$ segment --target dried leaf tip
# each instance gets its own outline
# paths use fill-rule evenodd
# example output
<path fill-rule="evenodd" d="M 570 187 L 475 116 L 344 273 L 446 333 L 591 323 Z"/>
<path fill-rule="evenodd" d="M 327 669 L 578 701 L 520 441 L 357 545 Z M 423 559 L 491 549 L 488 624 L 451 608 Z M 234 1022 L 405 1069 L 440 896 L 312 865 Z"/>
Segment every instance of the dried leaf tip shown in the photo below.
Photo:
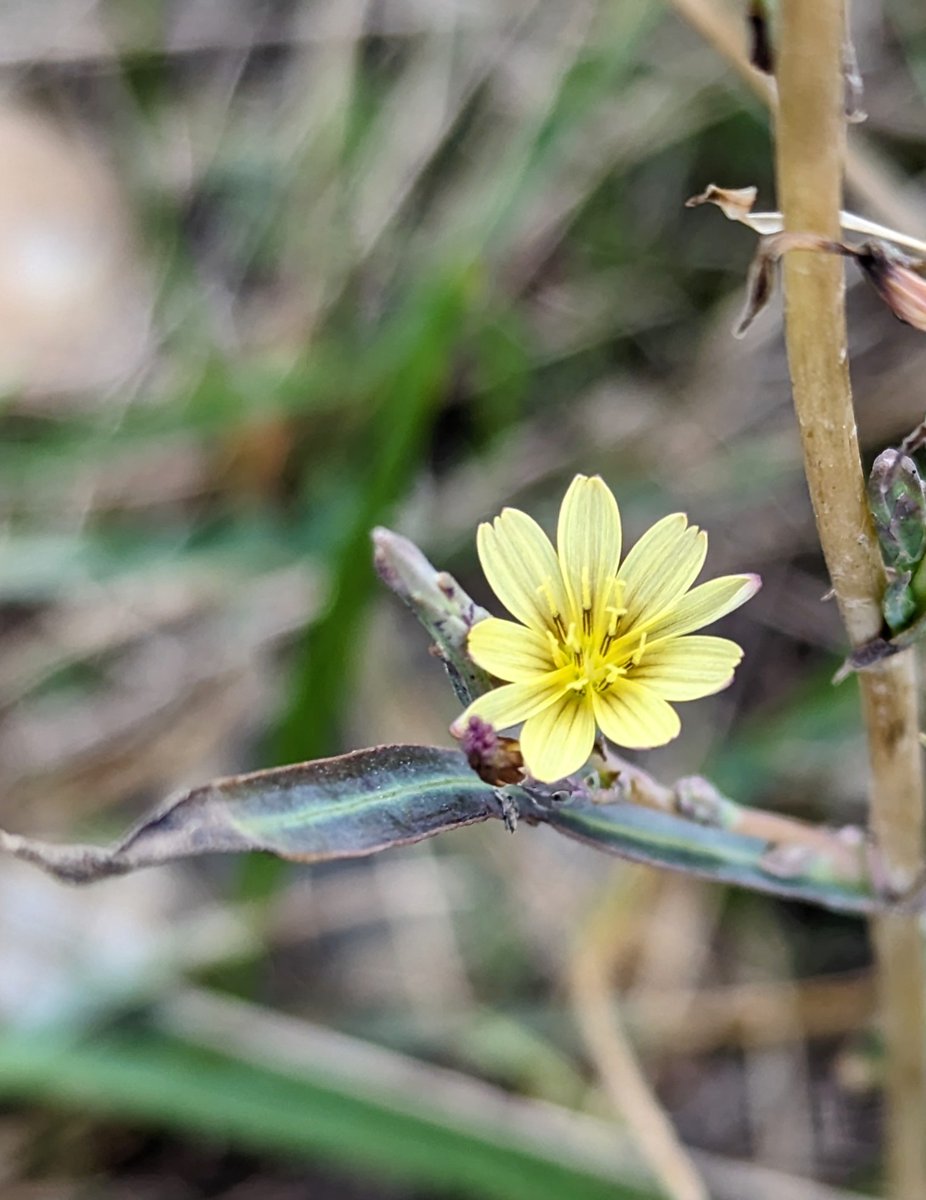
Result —
<path fill-rule="evenodd" d="M 713 204 L 720 208 L 727 218 L 735 221 L 744 222 L 751 212 L 757 196 L 757 189 L 754 185 L 738 189 L 724 188 L 712 183 L 707 186 L 703 192 L 686 200 L 685 207 L 692 208 L 708 204 Z"/>
<path fill-rule="evenodd" d="M 707 204 L 713 204 L 721 209 L 727 218 L 746 225 L 760 235 L 765 235 L 782 232 L 784 226 L 782 214 L 777 211 L 753 212 L 756 189 L 751 187 L 736 189 L 723 188 L 715 184 L 709 184 L 703 192 L 687 200 L 684 206 L 692 208 Z M 839 213 L 841 230 L 907 248 L 921 255 L 926 255 L 926 241 L 911 234 L 896 230 L 847 211 Z"/>
<path fill-rule="evenodd" d="M 748 275 L 746 305 L 734 331 L 735 336 L 742 337 L 774 294 L 774 266 L 788 250 L 813 250 L 853 258 L 883 301 L 898 319 L 921 331 L 926 331 L 926 279 L 921 273 L 926 267 L 924 260 L 910 257 L 896 247 L 903 245 L 926 254 L 926 242 L 844 212 L 840 214 L 841 229 L 871 235 L 870 240 L 858 245 L 830 241 L 802 232 L 783 233 L 783 218 L 779 212 L 753 213 L 757 190 L 753 187 L 730 189 L 710 183 L 703 192 L 686 200 L 686 208 L 714 204 L 729 219 L 746 225 L 760 235 L 760 242 Z"/>

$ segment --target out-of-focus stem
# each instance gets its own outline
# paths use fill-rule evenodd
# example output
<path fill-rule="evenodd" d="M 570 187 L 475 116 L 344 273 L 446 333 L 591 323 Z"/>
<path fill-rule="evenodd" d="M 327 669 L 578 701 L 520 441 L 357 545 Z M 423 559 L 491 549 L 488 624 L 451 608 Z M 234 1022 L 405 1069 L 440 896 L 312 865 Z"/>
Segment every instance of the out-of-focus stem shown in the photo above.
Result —
<path fill-rule="evenodd" d="M 865 497 L 848 374 L 842 262 L 830 256 L 797 252 L 786 255 L 784 270 L 788 356 L 807 476 L 823 550 L 839 606 L 853 648 L 877 635 L 881 626 L 880 598 L 884 587 L 883 570 Z M 842 76 L 843 0 L 782 0 L 778 60 L 777 164 L 779 199 L 787 230 L 838 238 L 844 147 L 843 84 Z M 921 1200 L 926 1194 L 926 1025 L 922 943 L 916 918 L 890 914 L 875 921 L 875 940 L 880 966 L 882 1015 L 887 1047 L 887 1163 L 890 1200 Z M 923 780 L 919 745 L 914 654 L 908 650 L 859 675 L 871 766 L 871 828 L 879 844 L 891 884 L 900 891 L 909 886 L 921 866 L 923 845 Z"/>
<path fill-rule="evenodd" d="M 668 0 L 671 6 L 730 66 L 757 97 L 774 110 L 776 102 L 776 89 L 771 79 L 750 65 L 746 50 L 745 23 L 743 19 L 744 4 L 731 5 L 713 0 Z M 865 208 L 894 227 L 913 233 L 922 229 L 922 209 L 918 202 L 907 198 L 895 167 L 856 133 L 846 158 L 846 177 L 851 190 Z"/>
<path fill-rule="evenodd" d="M 613 992 L 615 960 L 622 950 L 621 926 L 626 924 L 628 909 L 638 911 L 658 878 L 642 867 L 632 867 L 617 876 L 585 926 L 571 963 L 569 986 L 574 1017 L 610 1101 L 627 1126 L 645 1159 L 670 1200 L 710 1200 L 706 1185 L 645 1078 L 615 1007 Z"/>
<path fill-rule="evenodd" d="M 721 57 L 726 59 L 743 81 L 763 103 L 774 106 L 775 87 L 772 79 L 758 70 L 750 63 L 745 50 L 744 21 L 738 25 L 731 21 L 729 14 L 719 9 L 709 0 L 671 0 L 672 6 Z"/>

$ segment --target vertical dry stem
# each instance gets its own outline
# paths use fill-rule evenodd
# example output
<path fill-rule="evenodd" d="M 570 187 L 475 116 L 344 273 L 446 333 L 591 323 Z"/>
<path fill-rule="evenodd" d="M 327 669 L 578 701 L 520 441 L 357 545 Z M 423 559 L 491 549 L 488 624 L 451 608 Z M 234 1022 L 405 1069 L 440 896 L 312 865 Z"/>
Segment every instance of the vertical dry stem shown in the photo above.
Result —
<path fill-rule="evenodd" d="M 883 572 L 866 504 L 849 383 L 844 310 L 842 262 L 829 256 L 791 253 L 785 261 L 786 331 L 794 400 L 803 443 L 806 472 L 824 554 L 850 640 L 855 647 L 878 633 L 881 623 L 879 601 L 883 586 Z M 782 0 L 778 71 L 777 159 L 779 198 L 787 229 L 837 238 L 844 148 L 843 87 L 841 68 L 843 0 Z M 917 918 L 891 915 L 875 922 L 875 939 L 881 976 L 881 1005 L 887 1052 L 887 1165 L 891 1200 L 924 1200 L 926 1189 L 926 1020 L 922 945 Z M 898 889 L 908 886 L 921 864 L 923 844 L 923 803 L 914 657 L 911 650 L 860 675 L 871 771 L 871 827 L 883 852 L 891 880 Z"/>
<path fill-rule="evenodd" d="M 571 964 L 569 983 L 573 1011 L 580 1031 L 615 1111 L 620 1114 L 667 1197 L 673 1200 L 710 1200 L 706 1185 L 647 1082 L 622 1025 L 614 1002 L 613 985 L 617 957 L 627 946 L 627 938 L 620 935 L 629 911 L 640 911 L 640 901 L 645 902 L 659 876 L 642 867 L 626 867 L 618 873 L 585 927 Z"/>

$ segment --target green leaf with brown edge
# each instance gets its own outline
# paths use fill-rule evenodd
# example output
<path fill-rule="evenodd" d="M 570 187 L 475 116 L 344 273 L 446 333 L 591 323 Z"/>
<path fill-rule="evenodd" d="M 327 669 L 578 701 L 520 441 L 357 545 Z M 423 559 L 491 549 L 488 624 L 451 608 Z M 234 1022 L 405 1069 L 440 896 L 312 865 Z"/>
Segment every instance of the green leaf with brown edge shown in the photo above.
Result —
<path fill-rule="evenodd" d="M 866 913 L 890 907 L 891 900 L 875 888 L 864 848 L 842 839 L 837 831 L 794 845 L 728 828 L 740 807 L 717 795 L 711 808 L 699 792 L 698 815 L 677 815 L 630 800 L 554 793 L 535 785 L 495 788 L 481 781 L 458 750 L 397 744 L 357 751 L 343 756 L 212 781 L 167 801 L 111 846 L 54 845 L 0 831 L 0 849 L 33 863 L 64 882 L 85 883 L 144 867 L 209 853 L 266 851 L 288 860 L 315 862 L 363 856 L 491 818 L 547 825 L 561 833 L 623 858 L 847 912 Z"/>
<path fill-rule="evenodd" d="M 633 801 L 616 799 L 603 802 L 577 797 L 561 801 L 543 802 L 532 796 L 529 807 L 522 803 L 522 819 L 547 825 L 562 834 L 619 857 L 757 891 L 814 904 L 838 912 L 859 914 L 882 910 L 889 905 L 875 890 L 862 854 L 837 852 L 843 849 L 836 840 L 831 853 L 811 846 L 777 845 L 764 839 L 649 808 Z M 856 859 L 856 866 L 846 864 Z"/>
<path fill-rule="evenodd" d="M 368 855 L 390 847 L 409 844 L 458 827 L 503 816 L 501 802 L 495 790 L 479 780 L 459 751 L 414 745 L 392 745 L 361 750 L 337 757 L 215 780 L 171 799 L 137 824 L 124 838 L 109 847 L 50 844 L 0 831 L 0 849 L 35 864 L 65 882 L 84 883 L 144 867 L 209 853 L 268 851 L 284 859 L 312 862 Z"/>

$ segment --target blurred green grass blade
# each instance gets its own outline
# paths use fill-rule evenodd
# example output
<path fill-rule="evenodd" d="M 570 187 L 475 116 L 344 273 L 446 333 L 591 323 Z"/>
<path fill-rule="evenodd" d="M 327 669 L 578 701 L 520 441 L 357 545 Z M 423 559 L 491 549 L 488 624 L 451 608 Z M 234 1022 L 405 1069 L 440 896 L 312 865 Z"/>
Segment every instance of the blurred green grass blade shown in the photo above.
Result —
<path fill-rule="evenodd" d="M 473 271 L 466 267 L 426 281 L 415 290 L 378 338 L 367 360 L 359 353 L 375 415 L 340 489 L 348 509 L 337 544 L 330 547 L 330 605 L 326 615 L 308 627 L 296 652 L 296 662 L 284 712 L 273 740 L 275 761 L 287 763 L 326 756 L 341 745 L 340 731 L 362 633 L 362 622 L 376 582 L 369 549 L 369 529 L 381 523 L 414 477 L 451 364 L 473 282 Z M 255 901 L 273 894 L 286 867 L 266 855 L 246 860 L 239 877 L 239 898 Z"/>
<path fill-rule="evenodd" d="M 570 36 L 581 41 L 569 62 L 569 51 L 563 50 L 561 73 L 553 79 L 553 91 L 500 151 L 501 158 L 485 174 L 479 194 L 464 198 L 469 212 L 457 214 L 475 252 L 483 255 L 486 244 L 495 253 L 505 251 L 523 228 L 524 214 L 567 167 L 569 151 L 587 123 L 593 120 L 601 104 L 618 92 L 638 68 L 641 42 L 659 19 L 659 7 L 645 0 L 622 0 L 621 4 L 601 6 L 592 38 L 583 29 L 583 17 L 579 15 Z"/>
<path fill-rule="evenodd" d="M 159 533 L 148 529 L 143 532 L 133 523 L 121 529 L 90 529 L 70 534 L 12 532 L 0 539 L 0 599 L 26 602 L 51 601 L 72 596 L 75 589 L 130 577 L 163 580 L 168 577 L 209 577 L 226 579 L 231 583 L 278 569 L 306 558 L 299 531 L 283 519 L 275 519 L 267 512 L 239 516 L 234 522 L 215 522 L 212 527 L 193 530 L 179 525 Z"/>
<path fill-rule="evenodd" d="M 378 408 L 372 430 L 367 430 L 342 490 L 350 507 L 337 545 L 333 547 L 331 608 L 326 616 L 309 628 L 298 658 L 288 706 L 275 741 L 277 761 L 290 762 L 327 754 L 337 747 L 343 706 L 348 693 L 360 634 L 360 623 L 372 591 L 375 578 L 369 550 L 369 529 L 385 520 L 390 508 L 409 486 L 426 443 L 436 406 L 453 364 L 453 354 L 476 278 L 469 267 L 449 272 L 419 287 L 393 322 L 393 335 L 382 334 L 379 345 L 386 347 L 382 378 L 370 387 L 370 401 Z"/>
<path fill-rule="evenodd" d="M 432 261 L 459 261 L 456 270 L 424 268 L 419 284 L 410 287 L 401 310 L 362 353 L 364 391 L 380 408 L 374 427 L 366 432 L 365 445 L 377 447 L 373 463 L 365 464 L 353 483 L 357 498 L 354 515 L 336 553 L 331 615 L 309 629 L 290 700 L 275 746 L 278 761 L 295 761 L 328 753 L 338 745 L 339 711 L 346 693 L 346 676 L 373 580 L 365 545 L 370 527 L 385 520 L 389 507 L 409 485 L 441 393 L 453 367 L 453 356 L 477 297 L 484 299 L 483 275 L 487 244 L 495 257 L 518 231 L 511 219 L 520 212 L 525 194 L 548 185 L 561 167 L 560 147 L 633 66 L 633 49 L 655 20 L 649 5 L 637 0 L 607 30 L 604 49 L 594 61 L 586 60 L 564 75 L 561 94 L 555 97 L 521 144 L 510 147 L 509 162 L 476 206 L 471 235 L 461 247 L 454 223 L 431 251 Z M 484 327 L 485 315 L 476 320 L 476 329 Z M 508 387 L 517 387 L 518 381 L 509 376 Z"/>
<path fill-rule="evenodd" d="M 377 1088 L 373 1079 L 363 1087 L 325 1071 L 314 1072 L 301 1066 L 298 1078 L 216 1053 L 150 1031 L 109 1032 L 83 1042 L 20 1035 L 0 1037 L 0 1098 L 7 1102 L 27 1100 L 175 1131 L 186 1137 L 221 1139 L 248 1150 L 324 1161 L 354 1173 L 358 1171 L 454 1196 L 504 1200 L 645 1200 L 657 1194 L 638 1183 L 622 1182 L 617 1170 L 605 1171 L 577 1162 L 575 1153 L 560 1157 L 556 1143 L 542 1148 L 535 1137 L 515 1136 L 511 1129 L 487 1128 L 486 1118 L 453 1123 L 424 1097 Z"/>

